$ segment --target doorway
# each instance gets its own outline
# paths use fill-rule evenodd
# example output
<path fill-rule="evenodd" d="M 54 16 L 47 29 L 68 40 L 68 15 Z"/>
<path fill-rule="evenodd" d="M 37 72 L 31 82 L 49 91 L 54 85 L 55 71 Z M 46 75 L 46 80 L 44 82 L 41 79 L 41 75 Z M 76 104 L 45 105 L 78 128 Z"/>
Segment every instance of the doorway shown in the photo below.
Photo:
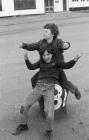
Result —
<path fill-rule="evenodd" d="M 2 11 L 2 4 L 1 0 L 0 1 L 0 11 Z"/>
<path fill-rule="evenodd" d="M 45 12 L 53 12 L 54 10 L 54 0 L 45 0 Z"/>
<path fill-rule="evenodd" d="M 67 9 L 67 1 L 65 0 L 63 0 L 63 11 L 66 11 Z"/>

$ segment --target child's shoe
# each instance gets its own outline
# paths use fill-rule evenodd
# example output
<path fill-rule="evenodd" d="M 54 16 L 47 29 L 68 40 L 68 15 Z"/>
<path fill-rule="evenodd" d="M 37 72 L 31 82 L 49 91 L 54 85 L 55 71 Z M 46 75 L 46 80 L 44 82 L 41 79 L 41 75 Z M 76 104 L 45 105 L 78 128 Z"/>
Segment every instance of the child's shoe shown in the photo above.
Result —
<path fill-rule="evenodd" d="M 80 100 L 81 96 L 81 94 L 79 90 L 77 89 L 75 92 L 75 96 L 77 100 Z"/>
<path fill-rule="evenodd" d="M 45 136 L 48 140 L 52 140 L 53 136 L 53 131 L 51 130 L 47 130 L 45 134 Z"/>
<path fill-rule="evenodd" d="M 26 124 L 22 124 L 18 125 L 14 133 L 11 134 L 13 135 L 17 135 L 23 132 L 28 130 L 28 125 Z"/>

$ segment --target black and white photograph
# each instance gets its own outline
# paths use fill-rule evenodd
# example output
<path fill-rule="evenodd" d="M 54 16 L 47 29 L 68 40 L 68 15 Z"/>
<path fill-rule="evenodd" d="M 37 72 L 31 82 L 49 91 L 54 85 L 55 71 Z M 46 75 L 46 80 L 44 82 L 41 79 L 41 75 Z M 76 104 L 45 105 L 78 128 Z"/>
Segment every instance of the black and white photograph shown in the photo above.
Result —
<path fill-rule="evenodd" d="M 89 0 L 0 0 L 0 140 L 89 140 L 89 47 Z"/>

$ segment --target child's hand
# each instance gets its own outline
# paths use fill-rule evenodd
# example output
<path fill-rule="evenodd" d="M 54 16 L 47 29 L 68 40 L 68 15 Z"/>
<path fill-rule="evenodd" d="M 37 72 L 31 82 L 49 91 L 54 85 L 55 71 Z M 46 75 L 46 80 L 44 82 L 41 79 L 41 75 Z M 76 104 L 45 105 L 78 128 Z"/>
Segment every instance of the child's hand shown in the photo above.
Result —
<path fill-rule="evenodd" d="M 80 59 L 82 55 L 77 55 L 74 59 L 75 63 L 76 62 Z"/>
<path fill-rule="evenodd" d="M 24 47 L 25 45 L 26 47 L 26 43 L 22 43 L 19 47 L 20 49 Z"/>
<path fill-rule="evenodd" d="M 27 50 L 24 55 L 24 59 L 27 60 L 28 59 L 28 55 Z"/>

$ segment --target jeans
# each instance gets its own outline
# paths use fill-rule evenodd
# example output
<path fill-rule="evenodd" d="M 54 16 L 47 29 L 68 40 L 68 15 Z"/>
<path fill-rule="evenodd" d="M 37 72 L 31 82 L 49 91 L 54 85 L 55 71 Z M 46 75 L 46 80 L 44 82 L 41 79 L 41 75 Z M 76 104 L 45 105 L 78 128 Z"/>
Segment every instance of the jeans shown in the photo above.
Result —
<path fill-rule="evenodd" d="M 25 108 L 23 113 L 22 118 L 23 123 L 27 123 L 28 121 L 28 113 L 30 108 L 35 102 L 39 100 L 39 99 L 43 94 L 44 102 L 44 109 L 46 116 L 47 131 L 48 130 L 52 130 L 53 128 L 54 112 L 54 88 L 55 84 L 48 83 L 42 82 L 44 81 L 40 82 L 40 80 L 36 85 L 36 86 L 33 90 L 29 95 L 26 100 L 26 103 Z"/>

